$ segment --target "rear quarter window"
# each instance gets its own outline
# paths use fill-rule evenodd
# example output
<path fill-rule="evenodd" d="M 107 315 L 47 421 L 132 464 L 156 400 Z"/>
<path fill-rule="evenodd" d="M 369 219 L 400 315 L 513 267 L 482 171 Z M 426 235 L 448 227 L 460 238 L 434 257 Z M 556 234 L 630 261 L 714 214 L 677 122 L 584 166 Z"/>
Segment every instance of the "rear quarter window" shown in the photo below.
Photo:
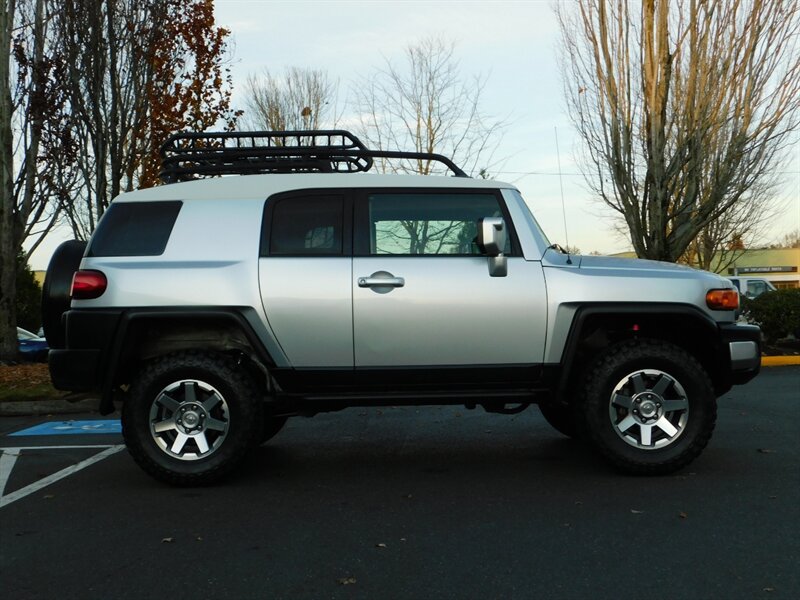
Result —
<path fill-rule="evenodd" d="M 182 205 L 181 201 L 169 201 L 165 202 L 136 202 L 112 204 L 105 213 L 92 236 L 86 255 L 90 257 L 143 256 L 155 256 L 163 254 Z"/>

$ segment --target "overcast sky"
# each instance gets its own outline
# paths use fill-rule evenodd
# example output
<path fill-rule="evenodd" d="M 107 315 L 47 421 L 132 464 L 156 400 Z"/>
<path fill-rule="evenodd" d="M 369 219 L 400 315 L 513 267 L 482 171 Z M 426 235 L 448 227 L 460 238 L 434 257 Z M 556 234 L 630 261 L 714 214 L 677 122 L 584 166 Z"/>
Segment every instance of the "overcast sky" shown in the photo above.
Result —
<path fill-rule="evenodd" d="M 556 62 L 556 24 L 549 2 L 388 2 L 373 1 L 281 2 L 250 0 L 216 0 L 217 22 L 231 29 L 235 42 L 234 77 L 241 93 L 246 76 L 268 69 L 278 73 L 288 66 L 324 69 L 340 81 L 340 95 L 346 96 L 353 81 L 387 59 L 401 65 L 405 47 L 427 36 L 440 36 L 457 44 L 455 52 L 465 79 L 480 73 L 489 79 L 482 95 L 482 109 L 493 117 L 507 119 L 509 125 L 496 155 L 505 159 L 490 174 L 497 179 L 514 183 L 520 188 L 551 239 L 566 246 L 555 141 L 558 134 L 570 244 L 586 252 L 596 249 L 607 253 L 629 249 L 626 241 L 613 234 L 610 227 L 598 228 L 596 214 L 602 212 L 600 205 L 589 202 L 582 178 L 572 160 L 573 133 L 561 102 L 561 85 Z"/>
<path fill-rule="evenodd" d="M 456 42 L 456 55 L 466 78 L 479 73 L 489 77 L 483 96 L 483 111 L 509 120 L 509 127 L 497 154 L 507 158 L 502 167 L 491 172 L 495 178 L 517 184 L 551 240 L 566 245 L 560 180 L 563 184 L 569 243 L 587 253 L 594 249 L 607 254 L 631 249 L 628 241 L 614 232 L 614 223 L 607 209 L 590 197 L 573 158 L 578 143 L 563 106 L 560 78 L 556 58 L 558 33 L 550 1 L 491 2 L 355 1 L 323 1 L 215 0 L 217 23 L 231 29 L 234 52 L 232 71 L 235 89 L 234 100 L 239 103 L 247 76 L 267 69 L 277 73 L 290 66 L 323 69 L 340 81 L 342 101 L 353 81 L 387 59 L 400 62 L 405 47 L 423 37 L 437 35 Z M 772 239 L 800 227 L 800 143 L 795 142 L 782 196 L 786 207 L 773 228 Z M 33 268 L 45 268 L 57 236 L 33 257 Z M 559 144 L 562 175 L 559 179 L 556 131 Z"/>

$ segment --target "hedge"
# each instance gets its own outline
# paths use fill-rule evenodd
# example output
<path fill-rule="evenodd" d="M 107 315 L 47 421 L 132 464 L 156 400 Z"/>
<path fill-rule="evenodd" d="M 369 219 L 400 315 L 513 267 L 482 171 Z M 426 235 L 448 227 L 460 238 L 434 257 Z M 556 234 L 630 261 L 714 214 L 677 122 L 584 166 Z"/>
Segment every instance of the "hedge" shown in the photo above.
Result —
<path fill-rule="evenodd" d="M 800 339 L 800 288 L 785 289 L 764 293 L 754 299 L 742 298 L 742 311 L 747 320 L 760 326 L 767 342 L 772 343 L 781 338 L 787 337 L 791 333 Z"/>

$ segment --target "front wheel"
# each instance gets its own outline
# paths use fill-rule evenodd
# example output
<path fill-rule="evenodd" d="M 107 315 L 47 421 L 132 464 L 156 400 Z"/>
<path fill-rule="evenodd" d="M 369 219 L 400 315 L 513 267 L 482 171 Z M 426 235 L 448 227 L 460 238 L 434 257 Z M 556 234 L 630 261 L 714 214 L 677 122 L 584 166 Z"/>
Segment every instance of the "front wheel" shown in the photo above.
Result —
<path fill-rule="evenodd" d="M 687 465 L 699 455 L 710 440 L 716 421 L 716 399 L 711 381 L 700 363 L 683 349 L 663 341 L 642 339 L 623 342 L 606 350 L 588 370 L 583 386 L 582 403 L 586 425 L 590 438 L 610 462 L 623 471 L 634 474 L 667 474 Z"/>
<path fill-rule="evenodd" d="M 227 355 L 201 352 L 182 352 L 157 358 L 146 365 L 132 384 L 130 394 L 123 405 L 122 420 L 123 435 L 130 454 L 147 473 L 159 480 L 178 485 L 197 485 L 210 483 L 227 474 L 239 464 L 247 451 L 259 441 L 262 429 L 262 401 L 249 374 Z"/>

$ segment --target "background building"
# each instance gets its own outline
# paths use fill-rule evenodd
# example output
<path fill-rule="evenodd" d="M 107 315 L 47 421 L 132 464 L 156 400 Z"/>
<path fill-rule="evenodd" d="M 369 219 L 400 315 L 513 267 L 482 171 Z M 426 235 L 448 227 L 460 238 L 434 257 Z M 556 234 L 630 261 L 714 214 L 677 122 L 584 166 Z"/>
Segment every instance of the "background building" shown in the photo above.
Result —
<path fill-rule="evenodd" d="M 800 288 L 800 248 L 782 248 L 780 249 L 760 249 L 746 250 L 729 266 L 716 272 L 726 276 L 732 276 L 736 275 L 758 277 L 768 280 L 777 288 Z"/>
<path fill-rule="evenodd" d="M 800 288 L 800 248 L 780 248 L 778 249 L 752 249 L 742 250 L 740 255 L 732 262 L 725 260 L 722 265 L 718 265 L 713 271 L 728 278 L 737 275 L 769 280 L 777 288 Z M 621 258 L 636 258 L 635 253 L 631 252 L 626 252 L 612 255 Z"/>

